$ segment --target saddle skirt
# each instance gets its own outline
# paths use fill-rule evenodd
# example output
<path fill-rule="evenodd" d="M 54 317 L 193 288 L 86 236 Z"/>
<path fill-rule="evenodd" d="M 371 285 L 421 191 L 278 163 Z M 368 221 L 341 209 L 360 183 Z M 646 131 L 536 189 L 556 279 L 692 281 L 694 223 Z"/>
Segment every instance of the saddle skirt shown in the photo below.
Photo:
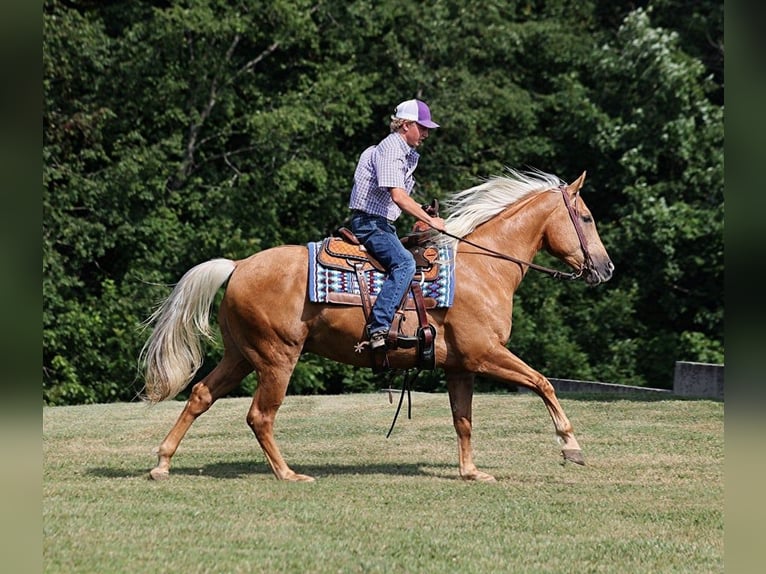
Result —
<path fill-rule="evenodd" d="M 329 237 L 317 242 L 308 242 L 309 260 L 308 294 L 310 301 L 318 303 L 330 303 L 346 305 L 361 305 L 361 293 L 355 267 L 360 266 L 370 292 L 370 296 L 373 301 L 386 279 L 382 266 L 370 256 L 361 245 L 357 245 L 337 237 Z M 426 304 L 430 308 L 440 308 L 451 307 L 454 299 L 454 267 L 451 248 L 426 245 L 410 249 L 416 261 L 416 274 L 414 280 L 420 282 Z"/>

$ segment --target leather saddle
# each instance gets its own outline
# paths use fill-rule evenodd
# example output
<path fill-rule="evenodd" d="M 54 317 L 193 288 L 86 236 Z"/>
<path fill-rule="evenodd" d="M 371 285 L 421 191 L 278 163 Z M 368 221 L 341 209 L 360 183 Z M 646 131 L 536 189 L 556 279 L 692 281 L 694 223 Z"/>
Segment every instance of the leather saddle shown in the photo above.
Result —
<path fill-rule="evenodd" d="M 361 265 L 361 271 L 368 271 L 374 269 L 381 272 L 385 272 L 383 266 L 372 257 L 349 229 L 342 227 L 336 230 L 334 236 L 325 238 L 317 254 L 317 261 L 322 266 L 338 270 L 356 272 Z M 414 233 L 400 239 L 406 248 L 412 253 L 415 260 L 416 268 L 415 280 L 422 281 L 433 281 L 437 279 L 439 271 L 438 256 L 438 249 L 426 243 L 425 233 Z"/>
<path fill-rule="evenodd" d="M 430 242 L 431 234 L 427 224 L 419 222 L 414 225 L 412 233 L 401 238 L 402 243 L 413 255 L 416 266 L 416 273 L 409 290 L 412 294 L 412 300 L 405 293 L 387 337 L 387 345 L 388 349 L 405 348 L 416 348 L 417 364 L 419 368 L 433 369 L 435 360 L 434 343 L 436 332 L 434 327 L 429 324 L 426 310 L 436 307 L 436 300 L 423 297 L 421 283 L 435 281 L 439 277 L 438 249 Z M 324 267 L 355 273 L 361 293 L 356 296 L 351 295 L 344 297 L 360 300 L 367 320 L 372 306 L 370 293 L 364 273 L 373 269 L 385 273 L 384 267 L 369 254 L 355 235 L 346 227 L 339 227 L 332 236 L 324 239 L 317 253 L 317 263 Z M 401 332 L 405 309 L 414 309 L 418 319 L 418 326 L 414 336 L 407 336 Z M 373 360 L 373 368 L 377 370 L 385 368 L 388 359 L 377 354 Z M 438 201 L 434 200 L 430 205 L 423 205 L 422 208 L 431 215 L 438 215 Z"/>
<path fill-rule="evenodd" d="M 321 265 L 329 268 L 355 272 L 374 270 L 385 272 L 385 268 L 369 254 L 355 235 L 347 227 L 338 227 L 332 237 L 325 238 L 317 255 L 317 261 Z M 439 274 L 438 249 L 430 243 L 431 234 L 427 224 L 417 221 L 410 234 L 400 238 L 402 243 L 413 255 L 416 267 L 415 281 L 426 282 L 436 280 Z M 435 198 L 430 205 L 421 205 L 422 209 L 433 216 L 438 216 L 439 204 Z"/>

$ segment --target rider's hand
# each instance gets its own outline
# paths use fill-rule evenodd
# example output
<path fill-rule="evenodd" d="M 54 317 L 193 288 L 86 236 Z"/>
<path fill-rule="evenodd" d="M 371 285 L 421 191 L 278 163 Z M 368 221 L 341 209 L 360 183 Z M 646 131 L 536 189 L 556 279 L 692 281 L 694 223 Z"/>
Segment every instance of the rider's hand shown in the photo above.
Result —
<path fill-rule="evenodd" d="M 430 226 L 435 229 L 442 232 L 445 231 L 445 223 L 443 218 L 437 217 L 432 217 L 429 222 Z"/>

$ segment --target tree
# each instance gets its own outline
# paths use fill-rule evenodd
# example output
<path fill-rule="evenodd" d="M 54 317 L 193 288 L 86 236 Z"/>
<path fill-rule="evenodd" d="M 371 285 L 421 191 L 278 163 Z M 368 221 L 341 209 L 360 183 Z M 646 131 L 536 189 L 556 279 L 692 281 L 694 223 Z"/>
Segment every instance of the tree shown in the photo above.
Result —
<path fill-rule="evenodd" d="M 614 248 L 618 269 L 623 261 L 631 273 L 617 279 L 617 285 L 628 292 L 640 293 L 635 305 L 636 337 L 642 341 L 641 354 L 653 357 L 642 368 L 646 380 L 663 386 L 675 360 L 723 361 L 723 111 L 708 96 L 716 90 L 701 63 L 681 51 L 676 33 L 651 26 L 648 12 L 637 10 L 627 17 L 614 42 L 604 46 L 603 59 L 593 74 L 600 87 L 599 104 L 611 118 L 597 134 L 600 147 L 613 163 L 606 166 L 611 188 L 618 199 L 612 209 L 615 224 L 606 238 Z"/>
<path fill-rule="evenodd" d="M 441 199 L 507 167 L 538 167 L 570 181 L 587 169 L 585 196 L 618 269 L 613 281 L 595 291 L 529 274 L 517 294 L 511 349 L 548 375 L 667 386 L 673 360 L 723 360 L 722 251 L 722 75 L 716 71 L 722 52 L 722 21 L 717 5 L 704 1 L 683 21 L 675 12 L 683 0 L 656 0 L 646 11 L 626 2 L 471 2 L 448 0 L 433 3 L 309 0 L 258 1 L 44 2 L 43 397 L 50 404 L 132 399 L 142 386 L 134 365 L 145 336 L 140 323 L 190 266 L 212 257 L 240 258 L 283 242 L 301 244 L 324 237 L 345 219 L 353 169 L 360 151 L 384 137 L 393 104 L 413 96 L 427 100 L 443 128 L 427 141 L 418 171 L 417 200 Z M 291 389 L 304 393 L 372 389 L 371 374 L 307 357 L 300 362 Z M 215 363 L 222 349 L 211 347 L 202 374 Z M 439 389 L 438 373 L 424 377 L 424 386 Z M 250 378 L 241 392 L 251 392 L 257 380 Z M 709 34 L 713 44 L 698 45 Z"/>

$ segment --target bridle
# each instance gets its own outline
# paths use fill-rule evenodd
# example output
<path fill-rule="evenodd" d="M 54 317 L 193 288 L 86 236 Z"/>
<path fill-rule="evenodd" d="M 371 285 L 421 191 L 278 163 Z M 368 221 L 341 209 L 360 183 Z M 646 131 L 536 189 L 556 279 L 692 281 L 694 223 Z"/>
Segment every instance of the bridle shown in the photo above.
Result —
<path fill-rule="evenodd" d="M 532 269 L 551 275 L 554 279 L 567 279 L 572 280 L 580 278 L 586 270 L 593 269 L 593 261 L 587 246 L 587 244 L 580 220 L 580 215 L 576 206 L 576 199 L 574 204 L 570 201 L 567 193 L 566 186 L 562 185 L 557 187 L 561 192 L 563 200 L 577 235 L 584 258 L 584 263 L 582 267 L 575 272 L 565 272 L 539 265 L 510 256 L 481 245 L 462 237 L 443 231 L 441 233 L 451 238 L 476 248 L 498 258 L 514 262 L 520 265 L 525 265 Z"/>

